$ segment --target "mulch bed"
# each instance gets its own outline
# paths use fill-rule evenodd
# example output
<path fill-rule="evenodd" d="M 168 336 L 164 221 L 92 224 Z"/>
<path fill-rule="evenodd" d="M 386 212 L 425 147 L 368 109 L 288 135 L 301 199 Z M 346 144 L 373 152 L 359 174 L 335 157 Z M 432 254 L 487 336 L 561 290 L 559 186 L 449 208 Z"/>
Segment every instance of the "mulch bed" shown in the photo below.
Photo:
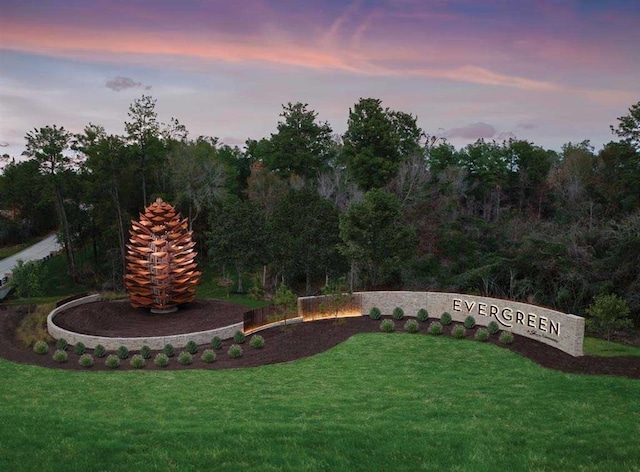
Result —
<path fill-rule="evenodd" d="M 66 311 L 56 317 L 56 323 L 61 327 L 88 334 L 112 336 L 116 334 L 129 337 L 167 335 L 208 330 L 242 321 L 243 307 L 218 300 L 205 300 L 199 299 L 172 314 L 152 315 L 143 310 L 133 310 L 126 301 L 99 302 L 79 306 Z M 311 356 L 329 349 L 355 334 L 365 332 L 379 332 L 379 322 L 365 316 L 338 320 L 324 320 L 267 329 L 259 333 L 266 341 L 264 349 L 254 349 L 246 342 L 242 345 L 243 357 L 234 359 L 228 357 L 227 351 L 233 340 L 225 340 L 221 350 L 216 351 L 217 360 L 210 365 L 200 360 L 200 353 L 209 346 L 200 346 L 198 354 L 194 355 L 194 362 L 189 366 L 181 366 L 174 356 L 163 370 L 194 368 L 221 369 L 250 367 L 287 362 Z M 588 356 L 573 357 L 559 350 L 531 339 L 515 335 L 514 343 L 507 346 L 501 345 L 493 335 L 489 341 L 530 359 L 544 367 L 572 373 L 610 375 L 640 379 L 640 357 L 615 357 L 609 358 Z M 68 370 L 87 370 L 78 364 L 78 355 L 68 348 L 69 361 L 61 364 L 53 361 L 52 356 L 55 346 L 51 343 L 48 355 L 37 355 L 29 348 L 24 347 L 15 337 L 16 329 L 28 311 L 23 307 L 11 307 L 0 305 L 0 357 L 14 362 Z M 90 370 L 105 370 L 103 359 L 95 359 L 95 364 Z M 147 360 L 146 370 L 159 370 L 152 358 Z M 120 370 L 132 370 L 127 359 L 121 362 Z M 467 330 L 467 338 L 472 338 L 474 330 Z M 447 326 L 443 335 L 449 335 L 451 326 Z M 421 333 L 425 332 L 425 326 L 421 324 Z"/>

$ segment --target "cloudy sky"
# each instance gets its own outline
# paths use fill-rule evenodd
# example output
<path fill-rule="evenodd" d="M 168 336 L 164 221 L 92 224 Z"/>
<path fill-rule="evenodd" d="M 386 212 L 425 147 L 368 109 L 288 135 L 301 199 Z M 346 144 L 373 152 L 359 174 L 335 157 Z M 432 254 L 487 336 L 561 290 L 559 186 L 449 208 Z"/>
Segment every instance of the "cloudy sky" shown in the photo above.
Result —
<path fill-rule="evenodd" d="M 242 144 L 248 138 L 268 137 L 275 130 L 283 103 L 300 101 L 308 104 L 340 134 L 345 131 L 349 108 L 362 97 L 380 98 L 386 107 L 417 115 L 419 124 L 428 134 L 446 136 L 457 148 L 479 138 L 500 139 L 513 135 L 556 150 L 564 143 L 590 139 L 597 149 L 613 138 L 609 127 L 640 99 L 640 0 L 599 0 L 236 0 L 1 0 L 0 15 L 0 152 L 18 156 L 23 150 L 25 132 L 53 123 L 79 133 L 88 122 L 104 125 L 109 133 L 123 134 L 129 103 L 145 94 L 155 97 L 160 122 L 174 117 L 187 126 L 192 136 L 216 136 L 229 145 Z"/>

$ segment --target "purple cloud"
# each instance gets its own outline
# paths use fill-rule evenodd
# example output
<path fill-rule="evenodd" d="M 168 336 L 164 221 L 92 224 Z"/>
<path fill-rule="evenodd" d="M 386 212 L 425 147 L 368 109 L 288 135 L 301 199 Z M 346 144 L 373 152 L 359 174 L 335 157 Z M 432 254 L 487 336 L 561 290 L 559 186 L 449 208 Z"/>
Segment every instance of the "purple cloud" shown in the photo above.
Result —
<path fill-rule="evenodd" d="M 444 131 L 444 137 L 449 138 L 480 139 L 478 138 L 493 138 L 497 133 L 496 128 L 486 123 L 480 122 L 475 123 L 462 127 L 454 128 Z"/>
<path fill-rule="evenodd" d="M 114 78 L 106 80 L 105 86 L 110 89 L 117 92 L 128 89 L 135 88 L 142 88 L 145 90 L 150 90 L 152 86 L 143 84 L 144 83 L 134 81 L 133 79 L 129 77 L 118 76 Z"/>

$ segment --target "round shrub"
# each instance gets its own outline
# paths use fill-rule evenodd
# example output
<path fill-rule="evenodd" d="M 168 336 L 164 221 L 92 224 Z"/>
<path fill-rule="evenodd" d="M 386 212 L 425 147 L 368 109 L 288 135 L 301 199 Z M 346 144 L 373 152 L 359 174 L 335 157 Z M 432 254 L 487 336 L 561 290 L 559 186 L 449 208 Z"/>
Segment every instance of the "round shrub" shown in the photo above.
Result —
<path fill-rule="evenodd" d="M 82 354 L 79 359 L 79 365 L 83 367 L 88 368 L 92 367 L 94 365 L 94 361 L 93 357 L 89 354 Z"/>
<path fill-rule="evenodd" d="M 465 337 L 466 333 L 466 328 L 462 325 L 456 325 L 452 327 L 451 331 L 451 335 L 457 339 L 461 339 Z"/>
<path fill-rule="evenodd" d="M 222 348 L 222 341 L 220 337 L 216 336 L 212 338 L 211 342 L 211 346 L 214 350 L 218 350 Z"/>
<path fill-rule="evenodd" d="M 469 316 L 466 317 L 464 321 L 464 327 L 468 329 L 471 329 L 475 327 L 476 323 L 475 319 L 474 317 L 469 315 Z"/>
<path fill-rule="evenodd" d="M 238 358 L 242 356 L 243 352 L 241 347 L 237 344 L 232 344 L 227 352 L 229 357 L 234 358 Z"/>
<path fill-rule="evenodd" d="M 175 351 L 174 347 L 170 344 L 165 344 L 165 345 L 163 348 L 163 353 L 168 357 L 173 357 L 175 353 Z"/>
<path fill-rule="evenodd" d="M 397 320 L 402 320 L 404 317 L 404 312 L 402 308 L 398 307 L 395 307 L 392 313 L 392 317 Z"/>
<path fill-rule="evenodd" d="M 106 350 L 104 346 L 100 344 L 98 344 L 94 349 L 93 353 L 95 357 L 102 358 L 106 355 Z"/>
<path fill-rule="evenodd" d="M 482 342 L 486 342 L 487 341 L 489 337 L 489 333 L 487 329 L 483 328 L 479 328 L 476 332 L 474 336 L 474 338 L 478 341 Z"/>
<path fill-rule="evenodd" d="M 125 346 L 121 346 L 117 349 L 116 353 L 117 357 L 122 360 L 127 359 L 129 356 L 129 351 Z"/>
<path fill-rule="evenodd" d="M 439 335 L 442 334 L 443 330 L 443 326 L 441 322 L 434 321 L 429 324 L 428 329 L 429 334 L 435 335 Z"/>
<path fill-rule="evenodd" d="M 67 352 L 61 349 L 57 349 L 54 353 L 53 356 L 53 360 L 59 363 L 62 363 L 67 362 L 68 358 Z"/>
<path fill-rule="evenodd" d="M 509 344 L 513 343 L 514 339 L 514 337 L 512 333 L 507 331 L 502 331 L 499 337 L 499 341 L 504 344 Z"/>
<path fill-rule="evenodd" d="M 443 325 L 448 325 L 452 322 L 452 318 L 450 314 L 451 313 L 445 312 L 443 313 L 442 313 L 440 321 L 442 324 Z"/>
<path fill-rule="evenodd" d="M 422 308 L 423 309 L 418 310 L 417 314 L 417 318 L 419 321 L 424 322 L 428 320 L 428 312 L 426 309 Z"/>
<path fill-rule="evenodd" d="M 146 345 L 143 345 L 139 353 L 144 359 L 148 359 L 151 358 L 151 354 L 152 355 L 150 347 Z"/>
<path fill-rule="evenodd" d="M 236 331 L 233 338 L 235 343 L 237 344 L 241 344 L 244 343 L 245 339 L 245 336 L 243 332 L 241 331 Z"/>
<path fill-rule="evenodd" d="M 83 355 L 85 353 L 86 349 L 85 343 L 79 342 L 74 345 L 74 350 L 75 354 L 79 355 Z"/>
<path fill-rule="evenodd" d="M 66 351 L 66 350 L 68 346 L 68 342 L 63 338 L 59 338 L 56 342 L 56 349 L 59 350 Z"/>
<path fill-rule="evenodd" d="M 120 360 L 118 356 L 113 354 L 110 355 L 105 358 L 105 365 L 107 368 L 114 369 L 118 368 L 120 365 Z"/>
<path fill-rule="evenodd" d="M 183 365 L 188 365 L 192 363 L 193 361 L 193 355 L 187 351 L 183 351 L 179 354 L 178 358 L 178 362 Z"/>
<path fill-rule="evenodd" d="M 372 320 L 376 320 L 380 319 L 381 315 L 381 313 L 380 309 L 376 307 L 372 307 L 369 313 L 369 316 Z"/>
<path fill-rule="evenodd" d="M 144 368 L 146 364 L 145 358 L 140 354 L 137 354 L 133 355 L 130 361 L 130 365 L 135 368 L 138 369 Z"/>
<path fill-rule="evenodd" d="M 161 367 L 166 367 L 169 363 L 169 359 L 167 355 L 163 352 L 155 355 L 154 362 L 156 366 Z"/>
<path fill-rule="evenodd" d="M 33 347 L 33 350 L 36 354 L 43 355 L 48 353 L 49 348 L 48 344 L 44 341 L 40 340 L 35 343 Z"/>
<path fill-rule="evenodd" d="M 413 319 L 410 319 L 405 322 L 404 326 L 404 330 L 409 333 L 417 333 L 419 330 L 419 325 L 417 321 Z"/>
<path fill-rule="evenodd" d="M 389 333 L 395 331 L 395 325 L 393 321 L 389 319 L 385 319 L 381 322 L 380 326 L 380 330 L 384 332 L 388 332 Z"/>
<path fill-rule="evenodd" d="M 490 321 L 487 326 L 487 329 L 490 334 L 497 334 L 499 330 L 499 326 L 497 322 L 495 321 Z"/>
<path fill-rule="evenodd" d="M 186 346 L 186 350 L 191 354 L 196 354 L 198 350 L 198 346 L 195 341 L 192 340 L 188 342 Z"/>
<path fill-rule="evenodd" d="M 265 341 L 263 337 L 259 335 L 253 335 L 250 340 L 250 343 L 251 347 L 258 349 L 262 349 L 265 345 Z"/>
<path fill-rule="evenodd" d="M 207 363 L 211 363 L 215 362 L 216 358 L 216 356 L 215 352 L 211 349 L 205 349 L 202 354 L 201 356 L 201 360 Z"/>

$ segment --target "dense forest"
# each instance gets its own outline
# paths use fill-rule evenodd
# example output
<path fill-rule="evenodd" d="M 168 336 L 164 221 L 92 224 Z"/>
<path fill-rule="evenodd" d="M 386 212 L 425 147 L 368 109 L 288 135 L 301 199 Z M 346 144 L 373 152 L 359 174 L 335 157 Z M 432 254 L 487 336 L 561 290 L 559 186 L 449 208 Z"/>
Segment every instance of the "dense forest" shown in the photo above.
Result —
<path fill-rule="evenodd" d="M 613 140 L 596 151 L 589 141 L 565 144 L 559 153 L 516 138 L 503 142 L 479 140 L 460 149 L 421 130 L 414 115 L 385 108 L 379 99 L 361 99 L 349 109 L 347 131 L 340 136 L 305 103 L 284 104 L 275 134 L 260 140 L 247 140 L 244 148 L 228 146 L 212 137 L 189 138 L 188 131 L 178 120 L 158 121 L 155 98 L 145 95 L 131 103 L 122 135 L 107 134 L 102 126 L 89 123 L 80 135 L 53 124 L 27 133 L 25 159 L 16 161 L 8 156 L 0 180 L 0 245 L 12 244 L 56 229 L 64 245 L 70 274 L 97 289 L 121 290 L 130 221 L 158 196 L 176 206 L 190 221 L 198 247 L 200 264 L 210 268 L 209 275 L 232 281 L 237 291 L 251 290 L 259 295 L 272 293 L 281 282 L 302 294 L 318 293 L 325 285 L 355 290 L 380 288 L 457 291 L 525 301 L 584 316 L 595 295 L 614 293 L 626 300 L 637 327 L 640 317 L 640 101 L 611 126 Z"/>

